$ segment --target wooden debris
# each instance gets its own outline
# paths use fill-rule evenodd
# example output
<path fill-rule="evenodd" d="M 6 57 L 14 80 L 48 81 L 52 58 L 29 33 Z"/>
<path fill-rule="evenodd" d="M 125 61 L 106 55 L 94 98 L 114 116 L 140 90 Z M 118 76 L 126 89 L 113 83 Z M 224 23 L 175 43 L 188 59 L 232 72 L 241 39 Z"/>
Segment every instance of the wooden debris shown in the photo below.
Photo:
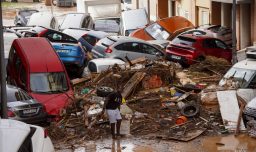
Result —
<path fill-rule="evenodd" d="M 71 80 L 71 83 L 73 86 L 81 83 L 86 82 L 91 80 L 91 78 L 86 77 L 84 78 L 78 78 Z"/>
<path fill-rule="evenodd" d="M 237 124 L 235 132 L 235 136 L 237 136 L 238 135 L 240 131 L 240 127 L 242 118 L 242 114 L 245 107 L 246 103 L 244 100 L 244 99 L 237 95 L 238 100 L 240 105 L 240 109 L 238 117 Z"/>
<path fill-rule="evenodd" d="M 125 64 L 127 65 L 132 65 L 137 64 L 143 62 L 147 61 L 146 60 L 146 58 L 145 57 L 141 57 L 133 60 L 129 60 L 131 61 Z"/>
<path fill-rule="evenodd" d="M 145 76 L 147 74 L 144 72 L 136 72 L 132 77 L 126 84 L 124 87 L 122 94 L 123 97 L 126 98 L 130 95 L 132 91 L 142 80 Z"/>

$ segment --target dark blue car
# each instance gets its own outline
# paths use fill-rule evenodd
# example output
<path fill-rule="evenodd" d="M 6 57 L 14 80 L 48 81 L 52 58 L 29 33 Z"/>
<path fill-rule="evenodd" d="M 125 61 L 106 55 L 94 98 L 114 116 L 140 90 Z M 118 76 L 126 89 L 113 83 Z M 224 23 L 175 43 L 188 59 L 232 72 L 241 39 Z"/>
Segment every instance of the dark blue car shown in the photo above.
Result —
<path fill-rule="evenodd" d="M 79 77 L 81 76 L 86 65 L 87 60 L 86 56 L 86 52 L 83 48 L 80 42 L 79 42 L 74 38 L 73 37 L 68 35 L 52 29 L 48 29 L 40 26 L 38 26 L 33 28 L 29 31 L 26 31 L 24 34 L 25 37 L 44 37 L 48 38 L 54 48 L 58 54 L 60 58 L 64 64 L 69 74 L 73 76 L 74 74 Z"/>
<path fill-rule="evenodd" d="M 90 30 L 86 29 L 78 28 L 68 28 L 70 29 L 66 29 L 62 32 L 73 37 L 78 40 L 85 49 L 90 52 L 91 50 L 97 42 L 101 39 L 106 37 L 110 35 L 110 34 L 105 32 L 99 31 Z"/>

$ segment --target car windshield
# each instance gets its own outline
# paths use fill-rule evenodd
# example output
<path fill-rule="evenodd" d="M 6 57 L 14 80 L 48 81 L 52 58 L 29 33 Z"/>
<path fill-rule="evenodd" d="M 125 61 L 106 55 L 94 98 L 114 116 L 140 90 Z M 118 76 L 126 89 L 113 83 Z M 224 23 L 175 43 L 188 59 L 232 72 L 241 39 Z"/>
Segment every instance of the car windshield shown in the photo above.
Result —
<path fill-rule="evenodd" d="M 167 40 L 169 38 L 170 34 L 169 32 L 165 30 L 162 26 L 157 23 L 153 23 L 155 24 L 152 24 L 149 26 L 145 28 L 146 32 L 155 39 L 158 40 Z"/>
<path fill-rule="evenodd" d="M 42 93 L 50 93 L 67 91 L 68 90 L 68 86 L 66 77 L 64 72 L 58 72 L 54 73 L 33 73 L 30 75 L 31 79 L 30 81 L 31 89 L 33 92 Z"/>
<path fill-rule="evenodd" d="M 191 38 L 180 36 L 176 37 L 172 42 L 174 44 L 179 44 L 188 46 L 192 47 L 193 45 L 196 41 L 196 40 Z"/>
<path fill-rule="evenodd" d="M 233 82 L 237 82 L 237 83 L 240 88 L 244 88 L 248 86 L 250 82 L 251 78 L 252 79 L 256 72 L 255 70 L 246 69 L 236 68 L 232 67 L 224 76 L 224 77 L 220 82 L 219 84 L 222 86 L 225 85 L 227 79 L 228 81 L 229 79 L 233 81 Z"/>
<path fill-rule="evenodd" d="M 12 102 L 19 101 L 30 100 L 32 99 L 28 94 L 23 91 L 16 89 L 6 89 L 8 90 L 7 93 L 7 102 Z"/>

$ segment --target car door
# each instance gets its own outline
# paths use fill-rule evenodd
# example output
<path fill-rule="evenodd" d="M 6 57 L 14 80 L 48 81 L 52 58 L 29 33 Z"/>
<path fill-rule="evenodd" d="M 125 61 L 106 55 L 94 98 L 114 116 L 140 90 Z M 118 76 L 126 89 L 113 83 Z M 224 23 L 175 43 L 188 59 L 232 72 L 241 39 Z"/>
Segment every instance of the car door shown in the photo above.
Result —
<path fill-rule="evenodd" d="M 141 51 L 140 44 L 136 42 L 128 42 L 120 44 L 115 47 L 115 51 L 113 55 L 115 58 L 119 58 L 125 61 L 127 60 L 125 58 L 126 56 L 130 59 L 128 60 L 132 60 L 145 55 L 146 54 L 141 53 Z"/>
<path fill-rule="evenodd" d="M 147 44 L 140 43 L 141 46 L 141 50 L 140 50 L 143 55 L 144 56 L 148 58 L 153 60 L 158 58 L 159 57 L 163 56 L 164 54 L 162 52 L 155 48 Z"/>
<path fill-rule="evenodd" d="M 216 46 L 218 50 L 219 54 L 219 57 L 222 58 L 227 59 L 225 60 L 231 61 L 232 59 L 232 50 L 228 48 L 228 47 L 223 41 L 216 39 L 215 40 Z"/>

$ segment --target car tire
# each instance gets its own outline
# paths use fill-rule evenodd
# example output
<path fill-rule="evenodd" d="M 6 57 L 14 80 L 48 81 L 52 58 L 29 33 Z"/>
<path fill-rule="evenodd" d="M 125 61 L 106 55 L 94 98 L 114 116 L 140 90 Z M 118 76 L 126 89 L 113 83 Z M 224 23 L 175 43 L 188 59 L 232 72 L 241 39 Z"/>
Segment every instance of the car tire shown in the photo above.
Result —
<path fill-rule="evenodd" d="M 184 116 L 188 117 L 189 118 L 198 116 L 199 112 L 199 106 L 191 104 L 187 104 L 189 105 L 185 105 L 181 110 L 181 114 Z"/>
<path fill-rule="evenodd" d="M 97 88 L 96 92 L 97 96 L 103 97 L 107 97 L 110 93 L 114 92 L 114 89 L 110 87 L 104 86 L 100 86 L 102 87 Z"/>

